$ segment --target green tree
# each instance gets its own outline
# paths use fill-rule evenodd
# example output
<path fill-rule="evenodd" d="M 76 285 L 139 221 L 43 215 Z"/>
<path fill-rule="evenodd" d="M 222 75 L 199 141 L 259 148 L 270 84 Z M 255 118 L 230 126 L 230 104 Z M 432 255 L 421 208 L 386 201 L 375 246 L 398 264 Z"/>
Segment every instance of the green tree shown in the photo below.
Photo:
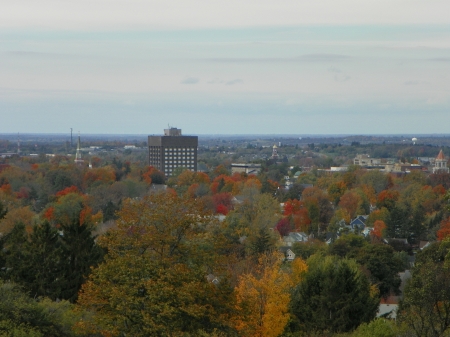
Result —
<path fill-rule="evenodd" d="M 404 296 L 399 307 L 399 322 L 405 322 L 414 331 L 417 336 L 428 336 L 432 337 L 443 336 L 447 332 L 450 327 L 450 270 L 444 265 L 444 261 L 442 257 L 447 254 L 437 244 L 424 250 L 417 261 L 413 270 L 412 277 L 407 284 L 404 291 Z"/>
<path fill-rule="evenodd" d="M 344 332 L 351 331 L 364 322 L 368 322 L 373 319 L 378 307 L 378 298 L 371 290 L 368 279 L 360 270 L 355 261 L 330 256 L 326 257 L 315 255 L 308 260 L 308 270 L 303 279 L 294 290 L 291 302 L 291 310 L 298 322 L 300 329 L 308 334 L 327 331 L 334 332 Z"/>
<path fill-rule="evenodd" d="M 107 251 L 104 262 L 94 269 L 79 295 L 78 304 L 93 313 L 92 321 L 79 321 L 78 326 L 80 331 L 113 335 L 146 336 L 173 336 L 195 334 L 200 330 L 211 333 L 215 328 L 227 331 L 225 320 L 230 310 L 226 298 L 232 294 L 225 279 L 221 277 L 220 265 L 215 260 L 213 236 L 207 234 L 217 226 L 214 219 L 198 201 L 179 198 L 169 193 L 151 195 L 139 201 L 127 200 L 119 213 L 118 228 L 108 233 L 98 241 Z M 208 281 L 207 274 L 217 274 L 220 280 L 217 285 Z"/>
<path fill-rule="evenodd" d="M 384 319 L 379 318 L 368 323 L 364 323 L 359 326 L 351 335 L 351 337 L 395 337 L 399 336 L 399 330 L 395 323 L 391 321 Z"/>
<path fill-rule="evenodd" d="M 403 268 L 404 264 L 395 253 L 392 247 L 382 244 L 372 244 L 362 247 L 356 257 L 356 261 L 370 271 L 370 279 L 372 284 L 376 284 L 380 291 L 380 296 L 388 296 L 391 292 L 398 293 L 401 282 L 398 273 L 404 270 Z"/>
<path fill-rule="evenodd" d="M 73 306 L 66 301 L 54 302 L 47 299 L 35 299 L 28 296 L 23 292 L 21 288 L 13 283 L 8 283 L 0 282 L 0 336 L 11 337 L 42 337 L 46 336 L 63 337 L 75 336 L 71 328 L 74 323 L 81 318 L 82 313 L 73 312 Z"/>
<path fill-rule="evenodd" d="M 93 225 L 85 221 L 81 223 L 78 219 L 61 227 L 62 232 L 61 239 L 63 254 L 62 265 L 63 273 L 63 285 L 61 285 L 61 298 L 75 302 L 82 284 L 84 283 L 91 271 L 91 267 L 95 266 L 102 261 L 104 253 L 103 249 L 96 244 L 96 239 L 93 233 Z"/>

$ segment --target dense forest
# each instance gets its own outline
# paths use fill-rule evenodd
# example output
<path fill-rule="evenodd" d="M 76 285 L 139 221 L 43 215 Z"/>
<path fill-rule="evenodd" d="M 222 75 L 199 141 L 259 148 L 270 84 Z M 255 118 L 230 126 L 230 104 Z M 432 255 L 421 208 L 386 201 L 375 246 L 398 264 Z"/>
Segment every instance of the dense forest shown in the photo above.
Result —
<path fill-rule="evenodd" d="M 244 147 L 211 146 L 199 148 L 199 162 L 207 168 L 198 173 L 180 169 L 170 177 L 147 165 L 145 151 L 110 151 L 90 156 L 91 167 L 75 165 L 71 156 L 63 155 L 11 156 L 0 161 L 0 336 L 349 336 L 445 336 L 450 330 L 450 209 L 450 173 L 433 174 L 419 170 L 395 175 L 350 165 L 356 152 L 410 163 L 420 156 L 436 157 L 438 151 L 435 146 L 311 144 L 280 146 L 281 161 L 269 160 L 271 148 L 249 144 Z M 231 174 L 231 162 L 245 160 L 260 163 L 263 169 L 259 175 Z M 395 297 L 400 297 L 396 320 L 377 316 L 379 304 Z M 296 258 L 287 260 L 285 239 L 292 233 L 301 233 L 308 239 L 288 246 Z M 347 171 L 330 173 L 319 169 L 349 163 Z M 365 228 L 351 225 L 358 216 L 364 216 Z M 411 269 L 411 279 L 403 285 L 400 274 Z M 289 189 L 284 188 L 287 180 L 293 182 Z"/>

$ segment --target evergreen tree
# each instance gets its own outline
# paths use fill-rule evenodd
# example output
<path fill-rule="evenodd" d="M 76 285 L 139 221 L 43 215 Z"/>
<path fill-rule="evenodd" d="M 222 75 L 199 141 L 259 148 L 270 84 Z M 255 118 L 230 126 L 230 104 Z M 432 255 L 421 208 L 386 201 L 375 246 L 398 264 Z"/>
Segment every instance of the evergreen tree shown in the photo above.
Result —
<path fill-rule="evenodd" d="M 256 255 L 260 255 L 267 252 L 272 250 L 274 248 L 274 244 L 273 239 L 268 230 L 264 228 L 260 228 L 255 236 L 251 238 L 250 247 L 251 254 Z"/>
<path fill-rule="evenodd" d="M 355 261 L 331 256 L 315 255 L 308 260 L 308 270 L 303 279 L 294 290 L 291 302 L 291 311 L 298 321 L 300 329 L 309 334 L 326 331 L 333 332 L 344 332 L 351 331 L 364 322 L 368 322 L 375 317 L 378 306 L 378 297 L 373 294 L 367 277 L 361 272 Z"/>
<path fill-rule="evenodd" d="M 0 220 L 4 218 L 6 215 L 8 211 L 7 207 L 3 205 L 3 204 L 0 200 Z"/>
<path fill-rule="evenodd" d="M 389 218 L 386 224 L 387 225 L 386 232 L 386 236 L 390 238 L 407 238 L 410 233 L 410 220 L 407 211 L 399 206 L 394 206 L 390 212 Z"/>
<path fill-rule="evenodd" d="M 61 241 L 64 252 L 63 255 L 63 284 L 61 290 L 61 298 L 66 299 L 72 302 L 76 301 L 79 290 L 87 277 L 90 273 L 91 266 L 95 266 L 102 260 L 104 253 L 102 249 L 96 245 L 94 236 L 92 235 L 93 225 L 85 222 L 81 223 L 76 219 L 69 224 L 61 227 L 62 231 Z"/>
<path fill-rule="evenodd" d="M 28 236 L 25 229 L 25 225 L 22 223 L 17 223 L 13 228 L 2 240 L 3 244 L 3 248 L 1 252 L 2 258 L 4 262 L 4 266 L 2 272 L 2 278 L 11 281 L 16 282 L 20 284 L 27 283 L 32 276 L 29 268 L 30 266 L 32 257 L 28 248 L 29 244 L 28 240 Z"/>
<path fill-rule="evenodd" d="M 61 298 L 61 284 L 63 280 L 62 270 L 64 262 L 62 260 L 64 253 L 60 240 L 60 236 L 56 228 L 53 227 L 46 221 L 39 225 L 34 226 L 29 243 L 27 247 L 30 252 L 31 258 L 29 267 L 31 276 L 26 284 L 22 284 L 30 293 L 33 296 L 42 296 L 49 297 L 54 300 Z"/>

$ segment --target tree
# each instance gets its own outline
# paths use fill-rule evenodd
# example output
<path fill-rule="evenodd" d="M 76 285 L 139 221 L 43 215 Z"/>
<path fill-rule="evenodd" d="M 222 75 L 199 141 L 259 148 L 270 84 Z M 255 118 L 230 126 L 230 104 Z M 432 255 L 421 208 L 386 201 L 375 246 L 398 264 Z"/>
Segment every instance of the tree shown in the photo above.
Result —
<path fill-rule="evenodd" d="M 270 255 L 264 255 L 259 258 L 258 271 L 254 274 L 244 274 L 239 277 L 239 282 L 235 289 L 237 312 L 234 321 L 235 326 L 241 336 L 256 337 L 275 337 L 281 335 L 289 319 L 289 314 L 290 288 L 294 282 L 298 283 L 307 268 L 306 264 L 300 259 L 294 260 L 291 275 L 281 269 L 281 259 L 278 253 Z"/>
<path fill-rule="evenodd" d="M 446 219 L 442 220 L 441 225 L 440 223 L 440 228 L 437 232 L 437 237 L 439 241 L 441 241 L 445 239 L 446 237 L 450 236 L 450 217 L 449 217 Z"/>
<path fill-rule="evenodd" d="M 275 228 L 281 236 L 286 236 L 290 233 L 292 229 L 288 218 L 284 218 L 280 220 L 275 227 Z"/>
<path fill-rule="evenodd" d="M 385 207 L 390 211 L 393 209 L 400 196 L 399 192 L 394 190 L 384 190 L 379 193 L 377 201 L 377 207 L 380 208 Z"/>
<path fill-rule="evenodd" d="M 77 300 L 78 292 L 90 273 L 92 268 L 98 265 L 103 259 L 104 252 L 102 248 L 96 244 L 96 238 L 93 234 L 94 227 L 91 222 L 75 220 L 71 223 L 62 225 L 61 228 L 62 234 L 61 239 L 61 243 L 63 251 L 62 271 L 63 277 L 63 283 L 61 286 L 61 298 L 69 300 L 74 303 Z"/>
<path fill-rule="evenodd" d="M 359 326 L 351 335 L 351 337 L 395 337 L 399 336 L 399 330 L 395 323 L 391 321 L 381 318 L 379 318 L 374 320 L 369 323 L 364 323 Z"/>
<path fill-rule="evenodd" d="M 376 220 L 374 223 L 374 228 L 371 234 L 371 235 L 379 240 L 384 237 L 384 232 L 386 228 L 386 224 L 381 220 Z"/>
<path fill-rule="evenodd" d="M 45 220 L 42 224 L 34 226 L 31 235 L 26 234 L 24 225 L 20 223 L 2 240 L 5 250 L 3 256 L 6 271 L 3 276 L 4 279 L 14 282 L 20 285 L 34 297 L 41 296 L 49 297 L 53 300 L 60 299 L 75 301 L 80 287 L 90 272 L 90 268 L 100 262 L 104 253 L 95 243 L 95 239 L 92 235 L 92 227 L 84 223 L 80 225 L 77 220 L 72 226 L 64 225 L 61 229 L 61 234 Z"/>
<path fill-rule="evenodd" d="M 83 286 L 77 302 L 80 306 L 93 312 L 93 322 L 80 321 L 78 325 L 80 331 L 114 335 L 147 336 L 151 335 L 168 336 L 197 333 L 201 329 L 209 333 L 216 328 L 227 331 L 226 318 L 230 309 L 227 300 L 229 294 L 226 279 L 221 277 L 220 265 L 215 263 L 214 242 L 208 232 L 216 226 L 215 221 L 211 214 L 206 212 L 200 203 L 187 199 L 182 199 L 170 193 L 150 195 L 138 201 L 130 200 L 125 202 L 117 220 L 118 228 L 109 232 L 98 240 L 100 245 L 107 250 L 106 261 L 93 270 L 87 282 Z M 220 281 L 216 284 L 208 281 L 206 275 L 215 273 Z"/>
<path fill-rule="evenodd" d="M 389 187 L 389 183 L 388 176 L 384 173 L 383 173 L 378 170 L 370 170 L 363 174 L 360 179 L 360 183 L 366 185 L 368 185 L 374 188 L 374 189 L 377 194 L 386 189 Z"/>
<path fill-rule="evenodd" d="M 392 238 L 405 238 L 409 237 L 410 233 L 409 227 L 410 223 L 410 219 L 409 219 L 407 210 L 402 208 L 398 206 L 393 206 L 391 209 L 387 223 L 386 222 L 387 227 L 385 232 L 387 237 Z"/>
<path fill-rule="evenodd" d="M 417 336 L 443 336 L 450 326 L 450 271 L 444 264 L 444 260 L 435 257 L 445 256 L 447 252 L 442 252 L 443 248 L 448 252 L 448 242 L 443 242 L 438 245 L 432 246 L 426 249 L 420 253 L 412 273 L 412 277 L 405 287 L 403 300 L 399 304 L 399 318 L 400 322 L 405 322 L 414 331 Z"/>
<path fill-rule="evenodd" d="M 356 261 L 367 269 L 370 273 L 369 277 L 372 284 L 377 284 L 381 296 L 387 296 L 392 293 L 399 293 L 399 288 L 401 281 L 398 273 L 404 270 L 403 268 L 404 264 L 402 260 L 395 253 L 393 248 L 384 244 L 369 244 L 361 248 L 355 257 Z"/>
<path fill-rule="evenodd" d="M 81 318 L 83 313 L 73 311 L 72 305 L 66 301 L 54 302 L 42 298 L 38 300 L 30 297 L 22 291 L 20 287 L 13 283 L 8 283 L 0 282 L 0 335 L 7 337 L 42 337 L 46 336 L 65 337 L 75 336 L 71 328 L 77 319 Z"/>
<path fill-rule="evenodd" d="M 8 211 L 8 208 L 4 205 L 3 204 L 1 200 L 0 203 L 0 220 L 2 220 L 6 215 Z"/>
<path fill-rule="evenodd" d="M 309 334 L 326 331 L 335 332 L 344 332 L 351 331 L 364 322 L 368 322 L 375 317 L 378 306 L 378 299 L 376 295 L 371 289 L 368 279 L 359 269 L 355 261 L 330 256 L 326 257 L 315 255 L 308 260 L 308 270 L 303 279 L 294 290 L 291 303 L 291 311 L 298 321 L 301 330 Z"/>
<path fill-rule="evenodd" d="M 347 191 L 340 199 L 339 206 L 347 211 L 351 218 L 351 219 L 355 218 L 358 207 L 361 202 L 361 199 L 359 195 L 353 191 Z"/>

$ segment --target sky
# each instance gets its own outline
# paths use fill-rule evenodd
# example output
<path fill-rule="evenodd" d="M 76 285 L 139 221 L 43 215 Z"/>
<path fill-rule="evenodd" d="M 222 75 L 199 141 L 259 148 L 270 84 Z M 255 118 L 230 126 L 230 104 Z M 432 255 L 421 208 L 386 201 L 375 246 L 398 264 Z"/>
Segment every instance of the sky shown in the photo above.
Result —
<path fill-rule="evenodd" d="M 446 0 L 276 0 L 82 0 L 72 1 L 50 0 L 16 0 L 3 2 L 0 14 L 0 133 L 69 133 L 71 128 L 82 133 L 129 134 L 160 134 L 168 125 L 181 128 L 184 134 L 408 134 L 449 133 L 450 113 L 450 1 Z"/>

